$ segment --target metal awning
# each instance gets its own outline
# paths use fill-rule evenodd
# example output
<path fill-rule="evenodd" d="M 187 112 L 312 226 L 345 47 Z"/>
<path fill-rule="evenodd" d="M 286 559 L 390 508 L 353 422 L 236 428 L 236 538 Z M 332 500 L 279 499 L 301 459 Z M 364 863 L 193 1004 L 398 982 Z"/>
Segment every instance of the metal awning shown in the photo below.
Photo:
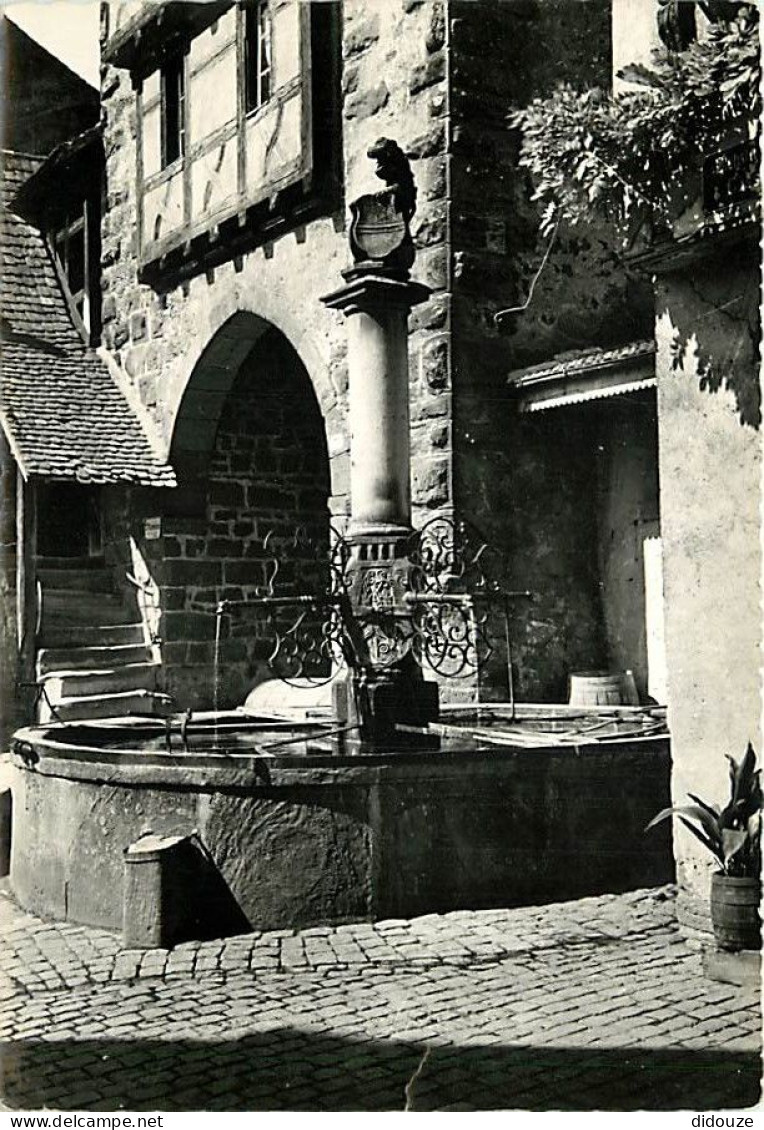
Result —
<path fill-rule="evenodd" d="M 656 387 L 655 364 L 656 344 L 652 341 L 641 341 L 609 350 L 593 349 L 556 357 L 551 361 L 510 374 L 508 382 L 522 412 L 537 412 L 637 393 Z"/>

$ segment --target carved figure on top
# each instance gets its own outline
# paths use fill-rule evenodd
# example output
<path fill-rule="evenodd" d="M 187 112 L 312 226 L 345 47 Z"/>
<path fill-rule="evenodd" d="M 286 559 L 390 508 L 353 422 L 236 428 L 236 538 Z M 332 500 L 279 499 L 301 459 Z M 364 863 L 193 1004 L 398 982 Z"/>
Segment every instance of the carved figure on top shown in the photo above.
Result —
<path fill-rule="evenodd" d="M 388 186 L 379 192 L 361 196 L 350 204 L 352 217 L 349 236 L 351 251 L 355 262 L 373 264 L 394 272 L 407 274 L 414 261 L 415 251 L 409 225 L 416 208 L 417 191 L 408 159 L 398 144 L 389 138 L 380 138 L 367 150 L 367 156 L 376 161 L 375 174 Z"/>

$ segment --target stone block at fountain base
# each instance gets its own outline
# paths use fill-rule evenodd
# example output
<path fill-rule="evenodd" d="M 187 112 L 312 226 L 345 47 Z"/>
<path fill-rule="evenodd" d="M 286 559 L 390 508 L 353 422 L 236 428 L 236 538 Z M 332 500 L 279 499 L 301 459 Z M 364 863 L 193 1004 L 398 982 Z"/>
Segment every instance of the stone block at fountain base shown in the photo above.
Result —
<path fill-rule="evenodd" d="M 142 948 L 169 947 L 191 937 L 190 909 L 193 904 L 195 855 L 190 837 L 177 835 L 162 837 L 148 834 L 129 846 L 125 853 L 123 916 L 123 939 L 125 948 Z"/>
<path fill-rule="evenodd" d="M 126 948 L 169 948 L 184 941 L 228 935 L 248 931 L 249 924 L 232 898 L 216 867 L 196 835 L 156 835 L 148 832 L 127 848 L 124 858 L 123 910 L 123 941 Z"/>
<path fill-rule="evenodd" d="M 332 686 L 332 706 L 334 716 L 342 726 L 358 726 L 357 737 L 377 743 L 407 747 L 418 745 L 429 749 L 438 744 L 432 737 L 416 735 L 399 727 L 424 728 L 437 719 L 439 711 L 439 688 L 436 682 L 422 679 L 419 670 L 391 671 L 370 681 L 356 676 L 337 679 Z M 364 738 L 363 728 L 370 731 Z"/>
<path fill-rule="evenodd" d="M 197 837 L 210 864 L 210 886 L 196 891 L 197 929 L 207 938 L 234 932 L 419 915 L 424 913 L 533 904 L 663 884 L 673 879 L 670 830 L 645 838 L 644 826 L 669 799 L 670 745 L 665 738 L 562 747 L 479 747 L 456 738 L 435 751 L 384 751 L 356 758 L 323 752 L 261 756 L 236 749 L 216 752 L 97 748 L 68 740 L 65 727 L 25 732 L 24 757 L 15 754 L 12 886 L 22 906 L 44 916 L 122 930 L 124 852 L 143 835 Z"/>

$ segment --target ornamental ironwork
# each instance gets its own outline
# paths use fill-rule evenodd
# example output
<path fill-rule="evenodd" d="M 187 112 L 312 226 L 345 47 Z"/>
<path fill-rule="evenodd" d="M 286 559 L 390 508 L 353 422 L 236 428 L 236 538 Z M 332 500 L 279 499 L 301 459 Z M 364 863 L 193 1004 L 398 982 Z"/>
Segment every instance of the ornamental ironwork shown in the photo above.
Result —
<path fill-rule="evenodd" d="M 513 590 L 504 585 L 502 556 L 467 523 L 436 516 L 397 547 L 397 557 L 391 561 L 359 559 L 357 546 L 331 525 L 329 532 L 329 553 L 325 542 L 299 527 L 288 540 L 279 539 L 279 555 L 274 553 L 275 539 L 270 535 L 264 540 L 267 582 L 247 600 L 220 602 L 217 611 L 219 640 L 222 618 L 248 610 L 265 620 L 273 646 L 267 661 L 272 674 L 287 682 L 310 680 L 316 685 L 330 681 L 341 668 L 365 674 L 399 668 L 413 659 L 422 672 L 443 679 L 471 677 L 482 669 L 497 649 L 497 640 L 509 651 L 509 612 L 512 601 L 531 598 L 530 592 Z M 291 573 L 283 567 L 290 559 L 324 561 L 323 579 L 314 592 L 291 593 L 280 578 Z"/>

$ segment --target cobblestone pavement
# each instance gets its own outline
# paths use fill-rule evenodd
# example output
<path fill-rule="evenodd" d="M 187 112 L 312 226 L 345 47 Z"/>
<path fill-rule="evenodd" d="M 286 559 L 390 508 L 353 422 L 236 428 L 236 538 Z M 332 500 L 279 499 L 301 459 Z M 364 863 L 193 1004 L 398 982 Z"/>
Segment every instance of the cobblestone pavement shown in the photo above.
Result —
<path fill-rule="evenodd" d="M 7 895 L 0 900 L 0 1018 L 4 1103 L 15 1109 L 156 1110 L 270 1110 L 677 1109 L 710 1110 L 746 1108 L 759 1101 L 760 1018 L 758 992 L 703 979 L 699 954 L 677 933 L 670 888 L 529 908 L 430 915 L 412 920 L 271 932 L 178 946 L 171 951 L 125 951 L 111 933 L 40 920 L 19 910 Z"/>

